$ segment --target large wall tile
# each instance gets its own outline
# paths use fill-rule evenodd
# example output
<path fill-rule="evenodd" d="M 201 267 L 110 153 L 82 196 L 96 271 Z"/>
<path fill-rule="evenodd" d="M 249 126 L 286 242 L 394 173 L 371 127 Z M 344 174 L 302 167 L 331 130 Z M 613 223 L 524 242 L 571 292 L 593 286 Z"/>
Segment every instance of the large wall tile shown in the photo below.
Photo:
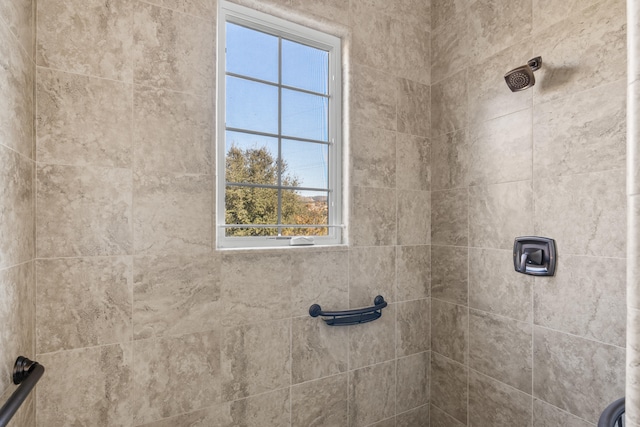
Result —
<path fill-rule="evenodd" d="M 588 255 L 612 257 L 624 257 L 626 229 L 625 218 L 626 207 L 625 186 L 625 174 L 622 169 L 613 171 L 560 177 L 535 182 L 535 228 L 537 234 L 554 238 L 558 248 L 564 254 Z"/>
<path fill-rule="evenodd" d="M 464 69 L 468 64 L 471 57 L 472 38 L 473 36 L 469 31 L 471 19 L 469 12 L 468 4 L 466 2 L 463 7 L 456 8 L 454 15 L 450 16 L 447 21 L 447 25 L 443 25 L 431 34 L 431 81 L 435 83 L 440 81 Z M 433 125 L 437 124 L 436 116 L 433 116 Z M 456 82 L 457 87 L 460 83 Z"/>
<path fill-rule="evenodd" d="M 100 426 L 117 425 L 122 426 L 131 424 L 132 414 L 133 381 L 134 369 L 131 345 L 113 345 L 80 349 L 47 354 L 39 354 L 37 359 L 47 370 L 38 384 L 36 406 L 37 425 L 87 425 Z"/>
<path fill-rule="evenodd" d="M 397 134 L 396 141 L 396 185 L 398 189 L 403 189 L 429 191 L 431 186 L 431 178 L 430 174 L 431 166 L 430 153 L 431 149 L 430 144 L 428 139 L 417 136 L 402 134 Z"/>
<path fill-rule="evenodd" d="M 397 218 L 398 222 L 397 229 L 397 245 L 410 245 L 429 244 L 431 240 L 431 192 L 417 191 L 398 190 L 397 195 L 398 204 L 397 211 Z"/>
<path fill-rule="evenodd" d="M 311 14 L 323 17 L 330 21 L 330 22 L 345 25 L 349 25 L 349 11 L 343 0 L 323 0 L 315 2 L 310 2 L 303 0 L 291 0 L 291 8 L 298 10 L 306 15 Z"/>
<path fill-rule="evenodd" d="M 347 375 L 343 374 L 294 386 L 291 390 L 291 427 L 304 427 L 315 426 L 320 427 L 347 426 L 347 406 L 348 392 Z"/>
<path fill-rule="evenodd" d="M 351 244 L 355 246 L 371 246 L 394 245 L 396 242 L 396 191 L 388 189 L 381 189 L 362 187 L 352 187 L 351 232 L 350 231 Z"/>
<path fill-rule="evenodd" d="M 524 392 L 530 394 L 532 389 L 532 326 L 528 323 L 518 322 L 470 309 L 469 318 L 469 367 L 492 377 Z"/>
<path fill-rule="evenodd" d="M 626 76 L 626 17 L 624 0 L 605 0 L 571 17 L 545 29 L 534 36 L 534 48 L 537 55 L 541 55 L 543 59 L 543 67 L 537 72 L 536 79 L 539 83 L 534 86 L 534 102 L 537 103 L 552 99 L 556 99 L 568 93 L 584 90 L 622 79 Z"/>
<path fill-rule="evenodd" d="M 0 110 L 0 143 L 23 154 L 28 158 L 32 158 L 33 146 L 33 132 L 34 96 L 35 72 L 33 63 L 24 50 L 19 47 L 9 29 L 2 23 L 0 27 L 0 55 L 2 62 L 0 69 L 0 97 L 4 106 Z M 3 2 L 0 8 L 6 8 L 8 2 Z"/>
<path fill-rule="evenodd" d="M 397 301 L 401 301 L 425 298 L 430 296 L 431 266 L 431 246 L 399 246 L 396 252 L 396 259 Z"/>
<path fill-rule="evenodd" d="M 432 299 L 431 322 L 431 347 L 433 351 L 461 363 L 467 364 L 469 339 L 469 316 L 467 307 L 452 304 L 435 299 Z"/>
<path fill-rule="evenodd" d="M 349 369 L 352 370 L 371 365 L 391 360 L 396 356 L 396 347 L 393 339 L 396 329 L 396 318 L 397 304 L 389 304 L 383 311 L 382 317 L 375 321 L 359 327 L 355 326 L 349 328 Z M 367 305 L 371 306 L 372 302 Z"/>
<path fill-rule="evenodd" d="M 219 314 L 221 301 L 220 276 L 220 257 L 211 254 L 164 256 L 142 256 L 134 258 L 133 273 L 134 282 L 133 293 L 133 311 L 134 339 L 168 336 L 211 330 L 220 322 Z"/>
<path fill-rule="evenodd" d="M 210 21 L 186 15 L 166 9 L 153 6 L 139 1 L 134 9 L 134 38 L 133 73 L 134 83 L 205 95 L 212 89 L 215 79 L 214 65 L 215 61 L 214 53 L 215 45 L 210 41 L 214 40 L 215 26 Z"/>
<path fill-rule="evenodd" d="M 136 85 L 133 98 L 134 130 L 133 135 L 136 170 L 211 174 L 212 144 L 213 113 L 209 98 Z"/>
<path fill-rule="evenodd" d="M 408 3 L 404 16 L 399 17 L 400 24 L 392 28 L 400 36 L 393 39 L 395 43 L 393 51 L 395 55 L 391 64 L 394 74 L 403 78 L 426 85 L 429 85 L 431 81 L 431 53 L 430 36 L 428 24 L 429 20 L 428 17 L 420 18 L 417 17 L 417 11 L 421 8 L 428 7 L 429 3 L 421 0 L 403 0 L 405 1 L 391 2 L 401 6 Z M 407 21 L 414 21 L 411 25 L 407 25 Z"/>
<path fill-rule="evenodd" d="M 534 398 L 533 407 L 533 427 L 555 427 L 559 426 L 574 427 L 593 427 L 594 425 L 557 408 L 542 401 Z"/>
<path fill-rule="evenodd" d="M 358 308 L 373 305 L 373 299 L 378 295 L 382 295 L 387 302 L 395 302 L 395 274 L 396 268 L 395 263 L 396 259 L 394 247 L 386 246 L 384 247 L 377 247 L 355 248 L 349 251 L 349 304 L 351 308 Z"/>
<path fill-rule="evenodd" d="M 469 417 L 471 425 L 496 427 L 525 426 L 530 425 L 532 417 L 532 396 L 513 389 L 501 383 L 472 370 L 469 376 Z"/>
<path fill-rule="evenodd" d="M 140 424 L 204 408 L 220 401 L 222 369 L 224 365 L 221 361 L 221 334 L 217 331 L 153 340 L 140 340 L 133 343 L 134 358 L 133 365 L 133 385 L 131 389 L 134 413 L 133 418 L 134 424 Z"/>
<path fill-rule="evenodd" d="M 471 187 L 469 191 L 469 236 L 470 246 L 477 247 L 505 249 L 512 249 L 514 237 L 532 235 L 533 229 L 533 197 L 531 185 L 531 181 L 522 181 L 481 187 Z"/>
<path fill-rule="evenodd" d="M 296 384 L 345 372 L 348 368 L 349 356 L 349 328 L 336 328 L 328 326 L 319 318 L 313 318 L 307 316 L 302 318 L 293 318 L 292 323 L 292 359 L 291 363 L 292 383 Z"/>
<path fill-rule="evenodd" d="M 627 374 L 625 383 L 625 395 L 626 421 L 629 423 L 637 423 L 637 418 L 640 413 L 640 399 L 637 398 L 640 396 L 640 384 L 636 370 L 640 363 L 640 331 L 636 328 L 629 328 L 627 340 L 627 351 L 626 366 Z M 627 324 L 632 325 L 636 325 L 640 324 L 640 311 L 632 307 L 628 307 L 627 312 Z"/>
<path fill-rule="evenodd" d="M 127 342 L 131 340 L 132 332 L 132 293 L 133 289 L 132 270 L 132 261 L 130 257 L 115 257 L 111 258 L 88 258 L 42 259 L 36 261 L 36 274 L 38 278 L 37 295 L 37 307 L 36 344 L 38 353 L 45 353 L 68 349 Z"/>
<path fill-rule="evenodd" d="M 468 90 L 467 69 L 462 69 L 451 76 L 431 86 L 431 114 L 432 123 L 431 128 L 433 137 L 443 135 L 467 127 L 468 123 Z"/>
<path fill-rule="evenodd" d="M 130 82 L 132 78 L 133 28 L 133 0 L 115 0 L 107 2 L 99 0 L 71 0 L 63 2 L 55 0 L 40 0 L 37 9 L 37 65 L 71 72 Z"/>
<path fill-rule="evenodd" d="M 442 190 L 458 188 L 468 186 L 469 178 L 469 171 L 471 160 L 470 156 L 469 137 L 467 128 L 461 130 L 439 136 L 435 136 L 432 140 L 431 166 L 432 170 L 432 190 Z"/>
<path fill-rule="evenodd" d="M 483 185 L 528 180 L 532 179 L 532 169 L 531 165 L 533 160 L 532 139 L 531 110 L 527 109 L 484 122 L 477 126 L 470 129 L 470 158 L 474 160 L 469 165 L 469 185 Z"/>
<path fill-rule="evenodd" d="M 625 165 L 626 137 L 626 82 L 623 80 L 587 91 L 577 93 L 549 102 L 538 105 L 534 108 L 533 121 L 534 137 L 534 172 L 536 180 L 543 180 L 555 175 L 563 175 L 619 169 Z"/>
<path fill-rule="evenodd" d="M 287 255 L 280 253 L 269 254 L 253 253 L 230 253 L 223 253 L 221 275 L 222 296 L 221 321 L 223 325 L 233 325 L 257 322 L 267 319 L 287 318 L 291 316 L 292 309 L 291 304 L 291 258 Z"/>
<path fill-rule="evenodd" d="M 470 248 L 469 257 L 469 307 L 526 322 L 530 322 L 532 318 L 531 297 L 534 280 L 532 276 L 519 274 L 514 271 L 512 251 Z"/>
<path fill-rule="evenodd" d="M 440 246 L 432 246 L 432 272 L 431 295 L 435 298 L 458 304 L 467 305 L 468 300 L 469 254 L 468 248 L 464 247 Z"/>
<path fill-rule="evenodd" d="M 433 405 L 431 405 L 430 412 L 430 427 L 463 427 L 467 425 L 466 422 L 462 423 L 449 415 L 447 413 Z"/>
<path fill-rule="evenodd" d="M 552 404 L 592 423 L 597 422 L 601 412 L 608 404 L 624 395 L 625 381 L 625 349 L 607 345 L 564 334 L 539 327 L 534 327 L 534 396 Z"/>
<path fill-rule="evenodd" d="M 224 401 L 233 400 L 289 386 L 291 379 L 291 351 L 290 339 L 291 329 L 289 320 L 276 321 L 225 329 L 222 347 L 222 397 Z"/>
<path fill-rule="evenodd" d="M 33 56 L 34 38 L 35 33 L 34 29 L 35 21 L 34 17 L 35 11 L 35 0 L 13 0 L 4 2 L 0 6 L 0 17 L 8 26 L 12 33 L 16 36 L 23 48 L 29 56 Z"/>
<path fill-rule="evenodd" d="M 352 45 L 351 58 L 355 63 L 383 70 L 387 72 L 393 71 L 397 65 L 395 61 L 399 56 L 397 49 L 403 39 L 401 35 L 404 23 L 392 16 L 380 13 L 376 10 L 364 6 L 359 2 L 350 2 L 349 16 L 352 33 Z"/>
<path fill-rule="evenodd" d="M 396 406 L 396 412 L 401 413 L 428 403 L 429 399 L 429 377 L 430 355 L 428 351 L 407 357 L 398 359 L 397 364 Z"/>
<path fill-rule="evenodd" d="M 578 14 L 584 9 L 588 8 L 599 2 L 599 0 L 570 0 L 559 2 L 552 0 L 533 0 L 533 30 L 537 32 L 557 22 L 573 15 Z"/>
<path fill-rule="evenodd" d="M 216 0 L 146 0 L 147 2 L 161 6 L 163 6 L 176 11 L 196 16 L 203 19 L 214 20 L 216 16 Z"/>
<path fill-rule="evenodd" d="M 396 349 L 396 353 L 398 357 L 410 355 L 430 350 L 431 346 L 430 332 L 431 318 L 431 306 L 429 298 L 420 300 L 397 303 Z"/>
<path fill-rule="evenodd" d="M 439 29 L 442 25 L 447 23 L 452 19 L 464 12 L 464 11 L 469 4 L 463 0 L 431 0 L 431 27 L 433 32 Z"/>
<path fill-rule="evenodd" d="M 202 253 L 211 252 L 213 243 L 212 228 L 212 191 L 213 185 L 211 176 L 169 173 L 135 173 L 134 178 L 135 219 L 134 224 L 134 247 L 136 254 L 169 254 Z"/>
<path fill-rule="evenodd" d="M 468 189 L 464 189 L 443 191 L 435 191 L 431 193 L 431 204 L 432 208 L 431 223 L 431 243 L 434 245 L 449 245 L 464 246 L 468 245 L 469 230 L 468 226 L 469 222 L 468 214 L 469 204 Z"/>
<path fill-rule="evenodd" d="M 33 181 L 34 169 L 33 163 L 14 151 L 0 145 L 0 267 L 12 266 L 33 259 L 35 250 L 34 237 L 35 220 L 34 215 L 34 202 L 35 186 Z"/>
<path fill-rule="evenodd" d="M 432 351 L 431 360 L 431 388 L 430 392 L 431 402 L 436 407 L 465 425 L 467 425 L 468 380 L 468 368 L 436 353 Z M 432 422 L 434 416 L 440 421 L 434 422 L 435 426 L 451 426 L 443 422 L 447 417 L 432 410 Z"/>
<path fill-rule="evenodd" d="M 52 257 L 118 255 L 130 254 L 132 250 L 132 200 L 131 171 L 125 169 L 44 165 L 37 168 L 37 220 L 36 235 L 37 253 L 39 257 Z"/>
<path fill-rule="evenodd" d="M 396 427 L 411 427 L 424 425 L 428 425 L 430 416 L 430 411 L 429 404 L 427 404 L 411 410 L 397 415 L 396 418 Z"/>
<path fill-rule="evenodd" d="M 395 390 L 396 386 L 395 371 L 395 362 L 393 361 L 356 370 L 349 373 L 349 393 L 348 397 L 349 411 L 349 426 L 356 427 L 365 426 L 394 415 L 395 407 Z"/>
<path fill-rule="evenodd" d="M 379 128 L 390 130 L 396 130 L 396 99 L 397 95 L 396 90 L 396 81 L 389 75 L 375 69 L 359 65 L 354 65 L 352 72 L 351 98 L 353 115 L 352 116 L 353 124 L 361 126 L 370 126 L 373 124 Z"/>
<path fill-rule="evenodd" d="M 561 257 L 554 277 L 536 279 L 534 290 L 534 322 L 538 325 L 607 343 L 624 347 L 626 331 L 626 264 L 624 259 L 583 257 L 568 256 Z"/>
<path fill-rule="evenodd" d="M 430 107 L 430 87 L 405 79 L 398 79 L 398 85 L 397 108 L 397 129 L 399 132 L 426 137 L 430 135 L 430 118 L 431 114 Z"/>
<path fill-rule="evenodd" d="M 130 168 L 132 163 L 132 114 L 131 110 L 132 98 L 132 86 L 126 83 L 77 75 L 43 68 L 39 68 L 37 87 L 37 112 L 36 123 L 37 129 L 36 154 L 38 162 L 50 164 L 83 165 Z"/>
<path fill-rule="evenodd" d="M 396 136 L 395 132 L 361 126 L 354 126 L 352 138 L 351 158 L 353 173 L 351 178 L 354 185 L 361 186 L 395 188 L 396 184 Z"/>

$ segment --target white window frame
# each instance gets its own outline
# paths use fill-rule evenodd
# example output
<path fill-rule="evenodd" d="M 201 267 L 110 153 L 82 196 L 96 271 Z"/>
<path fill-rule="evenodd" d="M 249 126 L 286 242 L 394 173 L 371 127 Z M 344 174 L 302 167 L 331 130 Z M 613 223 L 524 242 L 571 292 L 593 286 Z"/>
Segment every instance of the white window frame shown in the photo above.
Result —
<path fill-rule="evenodd" d="M 231 22 L 327 51 L 329 55 L 328 114 L 329 125 L 328 164 L 329 171 L 328 178 L 328 234 L 324 236 L 313 236 L 312 241 L 313 246 L 326 245 L 346 245 L 344 224 L 342 175 L 344 171 L 342 156 L 342 117 L 341 40 L 337 37 L 226 1 L 220 0 L 218 9 L 217 40 L 217 136 L 216 187 L 217 191 L 216 210 L 216 245 L 217 249 L 242 248 L 293 247 L 301 239 L 293 239 L 289 236 L 254 236 L 232 237 L 225 236 L 225 196 L 226 182 L 225 173 L 226 145 L 225 141 L 226 67 L 226 22 Z"/>

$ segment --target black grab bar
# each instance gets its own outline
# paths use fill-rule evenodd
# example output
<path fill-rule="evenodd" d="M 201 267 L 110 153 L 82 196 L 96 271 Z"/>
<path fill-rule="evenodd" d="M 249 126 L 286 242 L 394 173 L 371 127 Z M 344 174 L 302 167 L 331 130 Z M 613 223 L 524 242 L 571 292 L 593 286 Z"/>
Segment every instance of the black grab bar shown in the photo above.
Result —
<path fill-rule="evenodd" d="M 317 316 L 329 317 L 323 319 L 329 326 L 341 326 L 352 325 L 369 322 L 377 319 L 382 316 L 382 309 L 388 305 L 382 296 L 379 295 L 374 298 L 374 306 L 358 309 L 339 311 L 322 311 L 320 305 L 314 303 L 309 309 L 309 313 L 311 317 L 319 317 Z"/>
<path fill-rule="evenodd" d="M 600 417 L 598 423 L 598 427 L 624 427 L 625 399 L 624 397 L 613 402 L 605 408 Z"/>
<path fill-rule="evenodd" d="M 14 365 L 13 375 L 12 379 L 14 384 L 19 384 L 19 386 L 0 409 L 0 427 L 6 427 L 9 422 L 22 404 L 43 374 L 45 369 L 42 365 L 25 357 L 19 356 Z"/>

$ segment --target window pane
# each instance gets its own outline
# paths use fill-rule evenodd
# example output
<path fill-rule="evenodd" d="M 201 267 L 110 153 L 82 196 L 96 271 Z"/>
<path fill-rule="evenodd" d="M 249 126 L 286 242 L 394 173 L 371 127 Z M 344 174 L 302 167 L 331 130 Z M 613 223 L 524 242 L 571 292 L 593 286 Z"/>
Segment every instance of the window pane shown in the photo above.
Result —
<path fill-rule="evenodd" d="M 283 89 L 282 94 L 282 134 L 285 135 L 324 141 L 328 140 L 328 100 L 326 97 L 295 91 Z"/>
<path fill-rule="evenodd" d="M 274 82 L 278 82 L 278 39 L 277 37 L 231 23 L 226 22 L 227 35 L 226 46 L 226 71 L 268 81 Z"/>
<path fill-rule="evenodd" d="M 227 186 L 225 194 L 225 224 L 277 224 L 277 209 L 278 201 L 277 190 L 270 189 L 236 186 Z M 271 235 L 269 229 L 243 229 L 237 228 L 234 232 L 233 236 L 252 235 Z"/>
<path fill-rule="evenodd" d="M 286 174 L 296 179 L 296 186 L 314 188 L 320 188 L 324 189 L 328 188 L 328 145 L 324 144 L 304 142 L 292 140 L 282 140 L 282 158 L 283 162 L 286 166 Z"/>
<path fill-rule="evenodd" d="M 284 224 L 308 225 L 317 225 L 328 224 L 328 193 L 324 192 L 296 191 L 288 190 L 283 190 L 282 199 L 282 219 Z M 283 229 L 283 235 L 327 235 L 327 228 L 310 227 L 308 228 L 287 228 Z"/>
<path fill-rule="evenodd" d="M 291 41 L 282 39 L 282 83 L 285 85 L 299 88 L 324 94 L 328 94 L 328 52 Z"/>
<path fill-rule="evenodd" d="M 278 133 L 278 89 L 273 86 L 228 76 L 226 76 L 226 127 L 238 128 L 269 133 Z"/>
<path fill-rule="evenodd" d="M 252 183 L 273 185 L 277 185 L 278 181 L 278 139 L 274 138 L 238 132 L 226 131 L 226 170 L 225 174 L 226 182 L 245 183 Z"/>

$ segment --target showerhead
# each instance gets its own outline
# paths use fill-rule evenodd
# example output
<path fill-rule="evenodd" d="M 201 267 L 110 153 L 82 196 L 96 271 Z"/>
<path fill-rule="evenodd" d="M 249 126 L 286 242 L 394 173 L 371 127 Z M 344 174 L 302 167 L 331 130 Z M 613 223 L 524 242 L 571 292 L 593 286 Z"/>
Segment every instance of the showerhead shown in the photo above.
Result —
<path fill-rule="evenodd" d="M 508 72 L 504 76 L 505 80 L 508 86 L 511 90 L 513 92 L 521 91 L 533 86 L 535 83 L 535 78 L 533 72 L 537 70 L 541 67 L 542 61 L 541 57 L 537 57 L 528 61 L 526 65 L 514 69 Z"/>

